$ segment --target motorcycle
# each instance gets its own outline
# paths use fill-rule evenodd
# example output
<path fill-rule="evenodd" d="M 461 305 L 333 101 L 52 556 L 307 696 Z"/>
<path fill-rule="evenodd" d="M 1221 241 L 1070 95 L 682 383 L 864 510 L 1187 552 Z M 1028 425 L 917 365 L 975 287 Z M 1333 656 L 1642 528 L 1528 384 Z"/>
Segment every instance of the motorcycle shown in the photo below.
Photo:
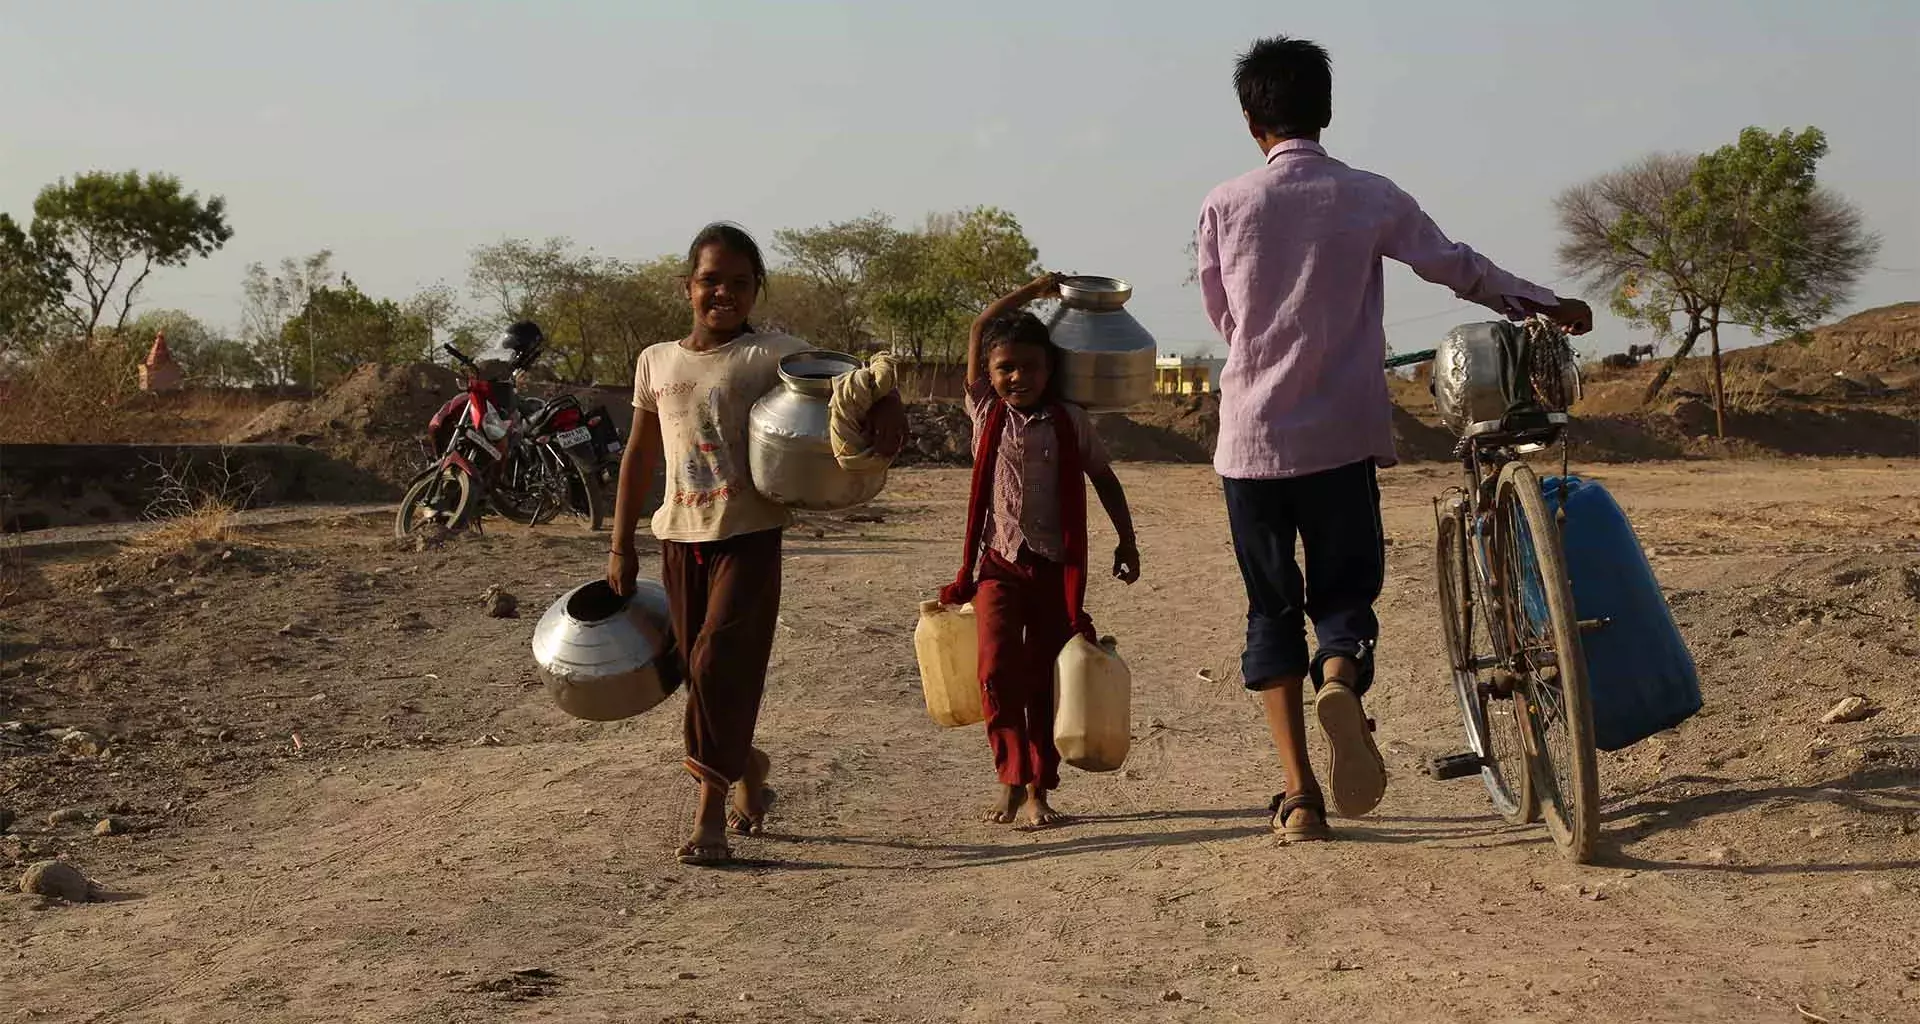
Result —
<path fill-rule="evenodd" d="M 594 432 L 582 422 L 577 401 L 570 398 L 537 404 L 528 416 L 514 394 L 513 377 L 538 358 L 540 343 L 516 346 L 509 342 L 502 353 L 483 353 L 479 362 L 448 343 L 442 349 L 470 371 L 466 387 L 435 413 L 422 446 L 429 465 L 411 481 L 396 516 L 395 533 L 402 538 L 430 525 L 454 533 L 476 522 L 485 508 L 524 525 L 545 524 L 564 510 L 583 517 L 595 531 L 604 526 L 606 498 L 598 482 L 600 470 L 592 450 Z"/>
<path fill-rule="evenodd" d="M 618 426 L 606 406 L 599 405 L 578 414 L 588 431 L 587 443 L 578 443 L 578 434 L 569 435 L 568 451 L 584 459 L 593 469 L 593 477 L 609 494 L 617 481 L 625 442 Z M 538 415 L 546 404 L 536 398 L 524 397 L 519 400 L 522 416 L 529 420 Z M 561 429 L 578 428 L 572 413 L 565 410 L 558 413 Z M 563 396 L 555 402 L 570 403 L 572 410 L 580 410 L 579 402 L 571 396 Z"/>

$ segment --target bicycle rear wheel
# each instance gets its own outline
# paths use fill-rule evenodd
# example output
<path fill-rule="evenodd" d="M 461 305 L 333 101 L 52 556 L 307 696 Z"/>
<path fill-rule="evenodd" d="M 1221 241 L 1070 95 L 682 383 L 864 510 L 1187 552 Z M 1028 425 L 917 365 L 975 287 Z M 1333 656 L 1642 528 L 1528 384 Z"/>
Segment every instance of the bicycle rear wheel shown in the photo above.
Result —
<path fill-rule="evenodd" d="M 1501 469 L 1496 498 L 1498 561 L 1506 601 L 1504 610 L 1512 645 L 1512 671 L 1518 676 L 1521 719 L 1532 740 L 1533 780 L 1549 830 L 1565 855 L 1582 864 L 1591 859 L 1597 839 L 1599 794 L 1592 711 L 1578 625 L 1561 547 L 1559 520 L 1546 507 L 1538 478 L 1526 464 L 1514 461 Z"/>
<path fill-rule="evenodd" d="M 1518 713 L 1512 695 L 1495 693 L 1487 667 L 1495 662 L 1491 630 L 1495 627 L 1471 557 L 1471 541 L 1466 527 L 1464 502 L 1455 502 L 1440 515 L 1436 540 L 1436 572 L 1442 619 L 1443 645 L 1470 749 L 1482 760 L 1480 776 L 1496 812 L 1509 823 L 1528 824 L 1538 819 L 1538 809 Z"/>

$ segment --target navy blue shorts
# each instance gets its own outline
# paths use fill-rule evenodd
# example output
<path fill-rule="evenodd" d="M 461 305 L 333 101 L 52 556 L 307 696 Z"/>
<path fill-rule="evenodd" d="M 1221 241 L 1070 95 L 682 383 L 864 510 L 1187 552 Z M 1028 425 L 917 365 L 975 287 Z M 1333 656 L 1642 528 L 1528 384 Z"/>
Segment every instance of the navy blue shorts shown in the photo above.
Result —
<path fill-rule="evenodd" d="M 1359 666 L 1358 693 L 1371 686 L 1379 627 L 1373 608 L 1384 583 L 1385 549 L 1375 465 L 1370 460 L 1300 477 L 1262 480 L 1222 479 L 1234 548 L 1248 597 L 1246 644 L 1241 673 L 1248 689 L 1265 690 L 1287 677 L 1310 676 L 1318 688 L 1325 660 L 1338 655 L 1354 659 Z M 1305 632 L 1308 619 L 1313 623 L 1318 648 L 1310 659 Z M 1296 545 L 1304 557 L 1305 575 L 1296 559 Z"/>

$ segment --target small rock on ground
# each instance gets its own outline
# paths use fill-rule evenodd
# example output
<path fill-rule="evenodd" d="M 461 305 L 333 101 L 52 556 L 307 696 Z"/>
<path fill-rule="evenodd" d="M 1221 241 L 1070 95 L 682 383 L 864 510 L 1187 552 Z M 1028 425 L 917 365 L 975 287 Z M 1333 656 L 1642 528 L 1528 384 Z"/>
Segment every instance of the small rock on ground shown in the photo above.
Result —
<path fill-rule="evenodd" d="M 96 836 L 111 836 L 127 834 L 133 830 L 130 822 L 125 818 L 110 815 L 97 823 L 93 831 Z"/>
<path fill-rule="evenodd" d="M 87 756 L 97 756 L 106 749 L 106 744 L 101 738 L 84 730 L 70 729 L 60 737 L 60 743 L 63 749 L 71 753 Z"/>
<path fill-rule="evenodd" d="M 518 597 L 502 587 L 495 585 L 489 587 L 485 594 L 483 601 L 491 618 L 518 618 Z"/>
<path fill-rule="evenodd" d="M 49 826 L 57 827 L 62 825 L 82 823 L 89 820 L 92 816 L 83 809 L 75 807 L 67 807 L 55 810 L 48 815 L 47 820 Z"/>
<path fill-rule="evenodd" d="M 77 903 L 90 901 L 93 893 L 93 887 L 89 880 L 70 864 L 57 860 L 49 860 L 35 863 L 27 868 L 21 879 L 20 892 L 55 898 Z"/>
<path fill-rule="evenodd" d="M 1864 697 L 1857 695 L 1849 695 L 1834 705 L 1820 720 L 1822 724 L 1842 724 L 1862 721 L 1876 714 L 1880 710 Z"/>

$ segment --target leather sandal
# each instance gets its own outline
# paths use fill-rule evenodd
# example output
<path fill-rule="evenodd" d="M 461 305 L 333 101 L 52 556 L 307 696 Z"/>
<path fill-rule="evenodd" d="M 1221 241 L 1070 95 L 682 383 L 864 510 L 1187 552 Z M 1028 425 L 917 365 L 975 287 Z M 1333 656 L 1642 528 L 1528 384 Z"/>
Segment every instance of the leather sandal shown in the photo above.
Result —
<path fill-rule="evenodd" d="M 729 830 L 738 836 L 749 837 L 764 835 L 765 818 L 771 811 L 777 798 L 775 789 L 762 785 L 762 813 L 757 816 L 751 816 L 738 808 L 730 796 L 727 809 L 727 821 Z"/>
<path fill-rule="evenodd" d="M 1366 716 L 1359 697 L 1346 680 L 1328 679 L 1315 698 L 1315 711 L 1330 748 L 1329 781 L 1334 808 L 1343 816 L 1356 818 L 1371 812 L 1383 797 L 1387 782 L 1385 764 L 1373 739 L 1374 721 Z"/>
<path fill-rule="evenodd" d="M 1332 831 L 1326 820 L 1326 809 L 1321 793 L 1309 791 L 1289 797 L 1282 794 L 1275 794 L 1268 808 L 1272 814 L 1272 831 L 1284 842 L 1326 841 L 1333 838 Z M 1303 810 L 1311 812 L 1316 818 L 1304 824 L 1289 824 L 1288 820 L 1294 812 Z"/>

